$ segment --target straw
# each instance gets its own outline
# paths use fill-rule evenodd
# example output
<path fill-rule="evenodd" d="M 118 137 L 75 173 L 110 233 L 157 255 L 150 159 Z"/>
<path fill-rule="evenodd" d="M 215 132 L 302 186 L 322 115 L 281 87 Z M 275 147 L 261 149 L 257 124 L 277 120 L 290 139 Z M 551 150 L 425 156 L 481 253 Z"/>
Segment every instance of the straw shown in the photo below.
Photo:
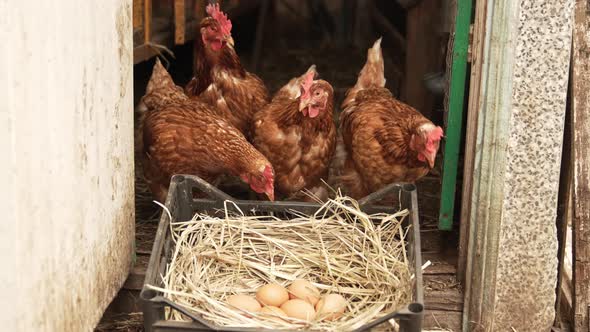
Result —
<path fill-rule="evenodd" d="M 312 217 L 298 214 L 288 221 L 272 216 L 250 216 L 229 213 L 227 204 L 220 217 L 198 214 L 190 221 L 170 223 L 174 245 L 171 259 L 163 278 L 163 287 L 150 287 L 161 292 L 168 298 L 214 324 L 223 326 L 280 329 L 308 329 L 328 331 L 344 331 L 356 329 L 377 318 L 401 308 L 411 302 L 412 276 L 407 256 L 405 239 L 408 231 L 402 225 L 402 220 L 410 214 L 406 209 L 391 215 L 385 213 L 369 215 L 359 210 L 357 202 L 341 195 L 325 203 Z M 280 321 L 270 314 L 246 313 L 227 304 L 226 299 L 233 294 L 255 295 L 257 289 L 267 283 L 277 283 L 286 287 L 295 279 L 305 279 L 310 281 L 324 293 L 339 293 L 348 300 L 347 310 L 337 321 L 327 322 L 318 317 L 309 322 L 284 317 Z M 169 310 L 167 318 L 172 320 L 187 320 L 180 312 Z"/>

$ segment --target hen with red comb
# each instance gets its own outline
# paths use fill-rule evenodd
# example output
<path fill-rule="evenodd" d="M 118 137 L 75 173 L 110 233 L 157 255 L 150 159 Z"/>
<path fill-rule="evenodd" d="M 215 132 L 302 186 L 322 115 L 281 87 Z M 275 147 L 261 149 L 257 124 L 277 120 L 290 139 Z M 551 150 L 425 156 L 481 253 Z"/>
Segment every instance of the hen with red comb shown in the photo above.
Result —
<path fill-rule="evenodd" d="M 232 25 L 231 21 L 227 17 L 227 15 L 222 12 L 219 7 L 219 4 L 210 4 L 206 7 L 206 11 L 208 15 L 217 21 L 223 34 L 227 35 L 231 34 Z"/>
<path fill-rule="evenodd" d="M 217 95 L 224 95 L 225 105 L 230 112 L 223 115 L 247 137 L 250 137 L 253 114 L 269 102 L 268 91 L 260 78 L 244 69 L 234 47 L 234 41 L 231 35 L 232 23 L 226 14 L 222 12 L 218 4 L 209 4 L 206 9 L 208 16 L 201 21 L 199 29 L 200 38 L 195 38 L 194 52 L 195 56 L 193 69 L 194 77 L 185 88 L 186 94 L 190 97 L 199 99 L 215 107 L 217 102 Z"/>
<path fill-rule="evenodd" d="M 269 104 L 254 116 L 253 144 L 272 163 L 275 170 L 275 181 L 277 194 L 283 199 L 310 200 L 309 196 L 305 195 L 301 190 L 310 190 L 317 198 L 326 199 L 328 193 L 321 180 L 327 180 L 329 164 L 335 149 L 336 130 L 333 120 L 333 90 L 331 85 L 323 80 L 314 80 L 317 74 L 315 66 L 311 66 L 303 75 L 294 78 L 280 89 Z"/>
<path fill-rule="evenodd" d="M 435 165 L 435 160 L 443 134 L 442 128 L 435 125 L 414 108 L 399 101 L 385 88 L 384 67 L 379 38 L 368 52 L 367 61 L 359 74 L 357 82 L 347 93 L 342 106 L 343 111 L 340 117 L 341 136 L 334 161 L 335 175 L 330 181 L 335 188 L 341 188 L 344 193 L 354 198 L 361 198 L 389 184 L 397 182 L 414 182 L 428 173 Z"/>
<path fill-rule="evenodd" d="M 213 184 L 225 176 L 239 177 L 255 192 L 265 194 L 270 200 L 274 199 L 274 171 L 269 161 L 247 141 L 241 132 L 222 117 L 217 115 L 218 110 L 196 99 L 189 99 L 183 92 L 181 88 L 176 86 L 166 70 L 157 59 L 146 94 L 141 101 L 143 113 L 140 115 L 139 134 L 136 141 L 145 177 L 154 196 L 161 202 L 165 201 L 171 177 L 175 174 L 191 174 L 196 175 Z M 218 95 L 219 104 L 223 104 L 223 96 Z"/>

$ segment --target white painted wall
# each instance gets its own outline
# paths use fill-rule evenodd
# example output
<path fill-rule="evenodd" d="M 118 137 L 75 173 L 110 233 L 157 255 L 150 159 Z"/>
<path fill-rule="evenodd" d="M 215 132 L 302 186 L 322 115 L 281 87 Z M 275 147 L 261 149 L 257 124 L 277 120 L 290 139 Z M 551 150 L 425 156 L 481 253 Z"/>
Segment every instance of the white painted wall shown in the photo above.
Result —
<path fill-rule="evenodd" d="M 131 264 L 134 233 L 132 58 L 131 0 L 80 1 L 76 0 L 40 1 L 0 0 L 0 147 L 2 198 L 0 207 L 3 217 L 0 223 L 0 329 L 4 331 L 91 331 L 125 279 Z"/>

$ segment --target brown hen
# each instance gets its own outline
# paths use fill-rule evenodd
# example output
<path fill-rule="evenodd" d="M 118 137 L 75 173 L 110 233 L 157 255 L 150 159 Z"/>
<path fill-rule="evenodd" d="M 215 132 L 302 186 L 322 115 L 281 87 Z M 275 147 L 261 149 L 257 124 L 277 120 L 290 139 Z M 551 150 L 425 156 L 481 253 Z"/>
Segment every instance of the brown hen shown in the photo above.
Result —
<path fill-rule="evenodd" d="M 198 96 L 202 101 L 215 105 L 218 95 L 222 95 L 229 110 L 228 114 L 223 114 L 231 123 L 249 138 L 253 114 L 269 102 L 268 91 L 260 78 L 244 69 L 234 49 L 231 34 L 232 24 L 225 14 L 219 10 L 219 4 L 206 6 L 209 17 L 204 18 L 200 24 L 200 35 L 195 39 L 194 77 L 187 85 L 185 89 L 188 96 L 193 97 Z"/>
<path fill-rule="evenodd" d="M 427 174 L 434 166 L 436 156 L 443 133 L 442 129 L 435 125 L 416 110 L 394 98 L 390 91 L 385 88 L 384 67 L 381 49 L 381 38 L 368 51 L 367 61 L 360 73 L 356 85 L 348 91 L 342 106 L 343 111 L 340 117 L 341 146 L 339 146 L 339 159 L 334 162 L 342 167 L 336 183 L 346 194 L 354 198 L 361 198 L 391 183 L 398 182 L 413 182 Z"/>
<path fill-rule="evenodd" d="M 303 75 L 293 79 L 278 91 L 270 103 L 254 116 L 253 145 L 271 161 L 276 173 L 276 185 L 277 191 L 283 198 L 308 200 L 310 198 L 300 191 L 306 189 L 321 199 L 326 199 L 328 192 L 321 182 L 322 178 L 327 180 L 329 164 L 335 149 L 336 130 L 333 120 L 333 88 L 328 82 L 321 80 L 313 80 L 316 73 L 314 65 Z"/>
<path fill-rule="evenodd" d="M 269 161 L 246 140 L 242 133 L 223 118 L 217 115 L 218 110 L 196 99 L 189 99 L 173 81 L 158 59 L 157 61 L 145 95 L 142 99 L 144 113 L 140 123 L 140 138 L 138 142 L 142 155 L 142 161 L 145 176 L 152 192 L 159 201 L 164 202 L 166 198 L 171 176 L 175 174 L 189 174 L 196 175 L 211 183 L 215 183 L 221 175 L 229 175 L 238 177 L 249 185 L 251 189 L 258 193 L 265 193 L 272 201 L 274 197 L 274 171 Z"/>

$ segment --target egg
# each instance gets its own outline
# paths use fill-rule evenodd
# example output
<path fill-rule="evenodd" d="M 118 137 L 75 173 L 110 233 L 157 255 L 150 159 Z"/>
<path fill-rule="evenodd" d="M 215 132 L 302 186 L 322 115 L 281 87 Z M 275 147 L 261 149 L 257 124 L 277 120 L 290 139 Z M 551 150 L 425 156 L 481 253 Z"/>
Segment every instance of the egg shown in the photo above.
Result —
<path fill-rule="evenodd" d="M 287 290 L 283 287 L 277 284 L 268 284 L 259 288 L 256 294 L 256 299 L 262 304 L 268 306 L 273 306 L 280 307 L 284 303 L 289 300 L 289 294 Z"/>
<path fill-rule="evenodd" d="M 318 289 L 309 282 L 309 281 L 301 279 L 295 279 L 292 283 L 288 288 L 289 294 L 289 298 L 292 299 L 298 298 L 306 301 L 310 303 L 315 306 L 318 301 L 320 297 L 320 293 Z"/>
<path fill-rule="evenodd" d="M 286 314 L 286 315 L 290 317 L 308 321 L 313 319 L 315 316 L 315 311 L 313 306 L 309 302 L 299 299 L 293 299 L 286 302 L 280 307 Z"/>
<path fill-rule="evenodd" d="M 252 312 L 257 312 L 261 310 L 261 306 L 259 302 L 251 296 L 243 295 L 232 295 L 227 299 L 227 303 L 234 307 L 245 311 Z"/>
<path fill-rule="evenodd" d="M 280 321 L 282 320 L 278 317 L 286 317 L 287 315 L 285 312 L 278 307 L 274 306 L 264 306 L 259 312 L 273 316 L 268 318 L 276 321 Z"/>
<path fill-rule="evenodd" d="M 345 298 L 338 294 L 328 294 L 319 300 L 315 307 L 315 308 L 318 313 L 318 318 L 330 321 L 335 320 L 342 316 L 347 306 L 347 302 Z"/>

